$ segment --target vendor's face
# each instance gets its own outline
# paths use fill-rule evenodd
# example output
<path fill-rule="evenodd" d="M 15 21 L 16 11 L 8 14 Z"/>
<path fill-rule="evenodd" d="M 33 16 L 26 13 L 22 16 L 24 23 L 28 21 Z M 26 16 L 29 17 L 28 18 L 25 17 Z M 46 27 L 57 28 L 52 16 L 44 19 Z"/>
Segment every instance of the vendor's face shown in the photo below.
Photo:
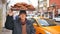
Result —
<path fill-rule="evenodd" d="M 25 19 L 26 18 L 26 14 L 23 13 L 18 16 L 22 19 Z"/>

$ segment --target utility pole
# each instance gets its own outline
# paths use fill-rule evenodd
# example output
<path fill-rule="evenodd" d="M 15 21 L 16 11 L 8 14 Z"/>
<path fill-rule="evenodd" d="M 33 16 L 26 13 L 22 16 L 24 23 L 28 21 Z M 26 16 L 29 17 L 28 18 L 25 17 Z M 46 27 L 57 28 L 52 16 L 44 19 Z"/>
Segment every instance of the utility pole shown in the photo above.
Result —
<path fill-rule="evenodd" d="M 0 31 L 2 31 L 2 13 L 3 9 L 2 6 L 3 8 L 2 0 L 0 0 Z M 2 33 L 1 32 L 1 34 L 2 34 Z"/>
<path fill-rule="evenodd" d="M 40 4 L 39 0 L 38 1 L 38 13 L 39 11 L 39 4 Z"/>

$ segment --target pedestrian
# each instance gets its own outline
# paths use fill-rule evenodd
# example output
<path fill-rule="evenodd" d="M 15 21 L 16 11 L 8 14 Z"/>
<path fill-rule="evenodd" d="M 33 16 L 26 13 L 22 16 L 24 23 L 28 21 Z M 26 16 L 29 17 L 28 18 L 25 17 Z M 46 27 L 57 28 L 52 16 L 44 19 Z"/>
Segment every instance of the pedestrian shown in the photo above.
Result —
<path fill-rule="evenodd" d="M 10 11 L 10 14 L 9 12 L 6 18 L 5 28 L 11 30 L 12 30 L 12 34 L 35 34 L 35 30 L 31 21 L 26 18 L 27 14 L 26 15 L 26 10 L 20 10 L 19 14 L 19 18 L 17 20 L 13 20 L 13 11 Z"/>

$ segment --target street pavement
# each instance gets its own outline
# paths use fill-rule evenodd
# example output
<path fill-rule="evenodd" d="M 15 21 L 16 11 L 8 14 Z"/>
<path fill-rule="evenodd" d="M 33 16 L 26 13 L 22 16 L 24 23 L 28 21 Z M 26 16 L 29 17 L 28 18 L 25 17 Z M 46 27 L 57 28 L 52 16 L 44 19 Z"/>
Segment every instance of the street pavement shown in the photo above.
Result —
<path fill-rule="evenodd" d="M 0 33 L 1 34 L 12 34 L 12 31 L 7 29 L 3 28 L 1 32 Z"/>

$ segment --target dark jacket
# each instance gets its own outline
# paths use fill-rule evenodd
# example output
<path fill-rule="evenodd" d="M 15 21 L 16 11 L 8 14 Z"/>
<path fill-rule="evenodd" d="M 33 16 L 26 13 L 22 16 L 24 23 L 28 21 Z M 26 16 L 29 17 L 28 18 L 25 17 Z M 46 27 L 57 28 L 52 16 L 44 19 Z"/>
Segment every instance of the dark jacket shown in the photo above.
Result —
<path fill-rule="evenodd" d="M 12 30 L 12 34 L 22 34 L 22 26 L 20 21 L 18 20 L 20 19 L 15 20 L 14 21 L 12 16 L 7 16 L 5 26 L 5 28 Z M 35 34 L 35 31 L 31 21 L 30 20 L 26 20 L 26 23 L 27 27 L 26 25 L 27 34 Z"/>

